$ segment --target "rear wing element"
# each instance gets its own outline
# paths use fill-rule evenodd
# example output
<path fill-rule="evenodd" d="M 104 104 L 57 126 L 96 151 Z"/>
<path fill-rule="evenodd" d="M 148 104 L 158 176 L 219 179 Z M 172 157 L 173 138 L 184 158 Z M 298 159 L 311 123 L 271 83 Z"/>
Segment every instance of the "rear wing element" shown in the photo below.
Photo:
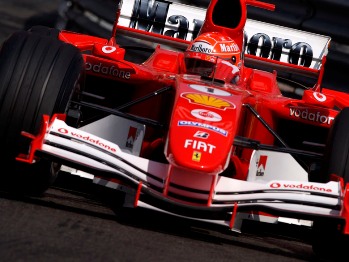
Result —
<path fill-rule="evenodd" d="M 249 19 L 247 19 L 244 30 L 245 40 L 244 47 L 246 62 L 247 66 L 256 67 L 261 66 L 270 70 L 285 71 L 317 78 L 322 77 L 321 68 L 325 62 L 331 38 L 327 36 L 307 32 Z M 181 49 L 185 49 L 188 44 L 197 36 L 205 20 L 206 13 L 206 9 L 160 0 L 129 0 L 123 2 L 120 15 L 117 26 L 118 32 L 124 34 L 144 40 L 168 45 Z M 246 1 L 251 4 L 252 1 Z"/>

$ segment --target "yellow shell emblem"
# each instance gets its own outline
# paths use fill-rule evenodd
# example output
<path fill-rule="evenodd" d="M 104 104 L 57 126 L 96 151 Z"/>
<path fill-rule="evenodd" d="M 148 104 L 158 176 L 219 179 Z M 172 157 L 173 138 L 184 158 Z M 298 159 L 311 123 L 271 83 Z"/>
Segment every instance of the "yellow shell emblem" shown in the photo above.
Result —
<path fill-rule="evenodd" d="M 230 103 L 224 100 L 211 96 L 199 94 L 195 94 L 191 93 L 190 94 L 186 94 L 183 96 L 191 101 L 189 102 L 197 103 L 195 104 L 200 104 L 217 108 L 223 109 L 227 107 L 230 107 L 231 105 Z"/>

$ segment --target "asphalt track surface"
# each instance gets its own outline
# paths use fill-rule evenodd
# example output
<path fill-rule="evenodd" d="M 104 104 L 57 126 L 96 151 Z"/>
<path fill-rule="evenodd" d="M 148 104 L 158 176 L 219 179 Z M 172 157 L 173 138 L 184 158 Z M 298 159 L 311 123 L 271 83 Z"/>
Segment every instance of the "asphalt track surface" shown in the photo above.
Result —
<path fill-rule="evenodd" d="M 61 175 L 53 187 L 41 197 L 29 197 L 12 194 L 6 188 L 0 187 L 0 261 L 98 261 L 198 261 L 202 262 L 217 261 L 284 261 L 320 261 L 313 255 L 309 241 L 309 233 L 307 229 L 294 226 L 276 227 L 272 225 L 259 226 L 249 225 L 242 234 L 227 231 L 221 232 L 213 228 L 169 216 L 136 210 L 130 211 L 118 208 L 116 195 L 112 192 L 94 186 L 75 177 Z M 35 24 L 53 25 L 59 0 L 0 0 L 0 41 L 3 42 L 12 32 L 30 27 Z M 0 171 L 2 176 L 11 174 Z"/>

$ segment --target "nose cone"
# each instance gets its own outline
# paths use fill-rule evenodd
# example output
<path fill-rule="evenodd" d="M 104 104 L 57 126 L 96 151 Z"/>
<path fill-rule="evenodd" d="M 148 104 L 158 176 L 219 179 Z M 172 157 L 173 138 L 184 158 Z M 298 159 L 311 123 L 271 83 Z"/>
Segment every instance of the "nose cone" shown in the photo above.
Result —
<path fill-rule="evenodd" d="M 171 120 L 167 146 L 167 158 L 171 164 L 208 173 L 215 173 L 223 171 L 230 153 L 235 135 L 237 131 L 241 106 L 241 95 L 233 95 L 226 91 L 211 86 L 183 83 L 178 90 L 177 97 Z"/>

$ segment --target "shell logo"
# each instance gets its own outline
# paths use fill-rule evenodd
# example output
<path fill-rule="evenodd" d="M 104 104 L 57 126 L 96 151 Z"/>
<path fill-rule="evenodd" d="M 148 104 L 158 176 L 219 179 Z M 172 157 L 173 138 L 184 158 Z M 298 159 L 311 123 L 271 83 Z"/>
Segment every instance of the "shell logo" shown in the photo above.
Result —
<path fill-rule="evenodd" d="M 192 103 L 213 107 L 221 109 L 225 109 L 229 107 L 231 108 L 235 108 L 235 105 L 232 104 L 224 100 L 211 96 L 200 94 L 186 93 L 188 94 L 182 94 L 182 98 L 183 97 L 187 99 Z"/>

